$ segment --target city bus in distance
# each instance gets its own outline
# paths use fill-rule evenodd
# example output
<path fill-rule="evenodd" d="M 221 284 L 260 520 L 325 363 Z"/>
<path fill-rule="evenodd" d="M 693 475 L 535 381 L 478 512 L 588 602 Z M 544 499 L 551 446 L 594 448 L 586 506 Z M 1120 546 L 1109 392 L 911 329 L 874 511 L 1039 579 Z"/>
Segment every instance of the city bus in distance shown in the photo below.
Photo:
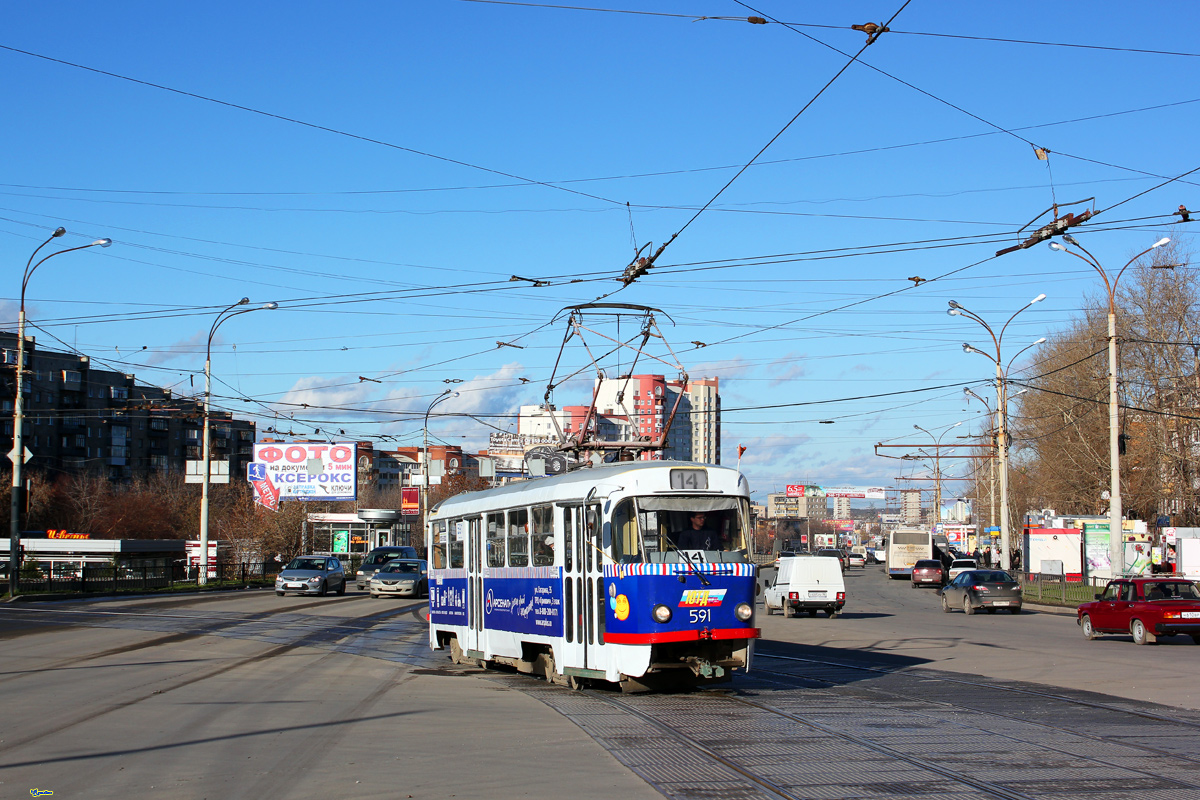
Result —
<path fill-rule="evenodd" d="M 754 641 L 760 634 L 754 620 L 757 569 L 746 556 L 750 523 L 748 482 L 737 470 L 702 464 L 641 461 L 605 464 L 450 497 L 430 510 L 427 529 L 430 647 L 448 651 L 454 662 L 509 666 L 574 688 L 585 682 L 617 683 L 629 690 L 720 682 L 750 668 Z"/>
<path fill-rule="evenodd" d="M 928 530 L 916 528 L 901 528 L 890 533 L 887 541 L 886 568 L 889 578 L 911 578 L 913 566 L 918 560 L 930 559 L 934 558 L 932 533 Z"/>

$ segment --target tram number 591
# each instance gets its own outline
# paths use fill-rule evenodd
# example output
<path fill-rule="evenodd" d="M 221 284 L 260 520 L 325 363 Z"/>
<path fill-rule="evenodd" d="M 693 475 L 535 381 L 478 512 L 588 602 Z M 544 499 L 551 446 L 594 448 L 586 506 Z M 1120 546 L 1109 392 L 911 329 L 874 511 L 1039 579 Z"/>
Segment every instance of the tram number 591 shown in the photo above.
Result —
<path fill-rule="evenodd" d="M 711 609 L 691 609 L 689 612 L 689 622 L 692 624 L 712 622 Z"/>

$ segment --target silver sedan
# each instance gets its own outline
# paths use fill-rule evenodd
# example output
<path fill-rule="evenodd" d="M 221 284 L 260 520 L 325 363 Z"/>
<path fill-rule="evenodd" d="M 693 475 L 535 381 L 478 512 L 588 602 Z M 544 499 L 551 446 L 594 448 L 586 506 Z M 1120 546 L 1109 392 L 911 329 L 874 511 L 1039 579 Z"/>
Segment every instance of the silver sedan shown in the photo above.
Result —
<path fill-rule="evenodd" d="M 369 587 L 372 598 L 386 595 L 423 597 L 428 595 L 427 571 L 427 562 L 423 560 L 407 559 L 397 559 L 389 562 L 375 572 L 370 581 Z"/>
<path fill-rule="evenodd" d="M 346 590 L 344 571 L 338 559 L 326 556 L 302 556 L 294 559 L 284 568 L 276 579 L 275 588 L 276 594 L 280 596 L 290 592 L 294 593 L 324 595 L 333 590 L 339 595 L 344 595 Z"/>

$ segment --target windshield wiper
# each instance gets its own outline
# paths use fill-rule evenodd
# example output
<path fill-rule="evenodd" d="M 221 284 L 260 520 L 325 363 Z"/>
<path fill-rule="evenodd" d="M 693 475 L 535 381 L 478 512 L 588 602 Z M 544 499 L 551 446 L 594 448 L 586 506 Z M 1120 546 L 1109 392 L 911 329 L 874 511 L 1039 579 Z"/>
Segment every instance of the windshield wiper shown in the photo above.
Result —
<path fill-rule="evenodd" d="M 689 566 L 694 574 L 696 575 L 703 586 L 710 586 L 710 582 L 700 573 L 691 559 L 684 550 L 680 549 L 676 550 Z M 685 577 L 681 575 L 680 578 L 680 583 L 685 582 Z"/>

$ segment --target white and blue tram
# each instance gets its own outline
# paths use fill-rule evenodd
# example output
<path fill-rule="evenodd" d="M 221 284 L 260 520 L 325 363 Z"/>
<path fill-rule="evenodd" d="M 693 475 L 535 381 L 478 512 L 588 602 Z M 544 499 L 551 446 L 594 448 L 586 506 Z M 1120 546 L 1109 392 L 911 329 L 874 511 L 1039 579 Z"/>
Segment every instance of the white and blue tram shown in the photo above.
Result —
<path fill-rule="evenodd" d="M 627 688 L 706 683 L 730 679 L 733 670 L 749 670 L 758 630 L 755 626 L 756 568 L 746 557 L 750 526 L 748 484 L 736 469 L 662 461 L 607 464 L 448 498 L 429 512 L 428 530 L 430 645 L 436 649 L 449 649 L 454 661 L 509 665 L 572 686 L 584 679 L 619 682 Z M 680 549 L 697 540 L 684 535 L 694 514 L 705 514 L 706 549 Z"/>

